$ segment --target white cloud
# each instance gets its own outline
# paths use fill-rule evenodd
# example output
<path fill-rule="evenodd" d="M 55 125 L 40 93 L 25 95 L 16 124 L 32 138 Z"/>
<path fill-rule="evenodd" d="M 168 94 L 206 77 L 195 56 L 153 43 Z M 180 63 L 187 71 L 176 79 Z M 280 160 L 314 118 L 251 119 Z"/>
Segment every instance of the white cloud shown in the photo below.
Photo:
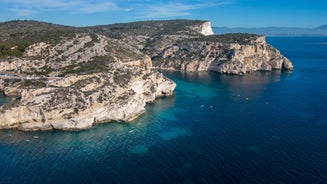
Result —
<path fill-rule="evenodd" d="M 95 13 L 102 12 L 119 11 L 128 11 L 129 9 L 120 7 L 116 4 L 111 2 L 103 2 L 105 3 L 93 4 L 85 4 L 78 8 L 77 10 L 78 12 L 87 13 Z"/>
<path fill-rule="evenodd" d="M 230 2 L 228 1 L 220 1 L 206 2 L 202 3 L 193 1 L 192 3 L 186 1 L 182 2 L 177 2 L 169 1 L 171 2 L 163 3 L 153 3 L 150 5 L 145 6 L 145 8 L 143 12 L 141 17 L 144 18 L 164 18 L 171 17 L 188 16 L 192 14 L 191 12 L 194 10 L 205 8 L 227 4 Z"/>
<path fill-rule="evenodd" d="M 34 10 L 28 9 L 10 9 L 11 12 L 13 12 L 19 16 L 28 16 L 33 14 L 36 13 Z"/>
<path fill-rule="evenodd" d="M 8 4 L 12 6 L 16 9 L 32 9 L 36 11 L 46 11 L 51 10 L 72 12 L 89 13 L 93 13 L 110 11 L 117 10 L 123 10 L 123 8 L 117 7 L 119 6 L 110 1 L 99 1 L 93 2 L 89 0 L 77 0 L 73 1 L 63 0 L 9 0 L 5 0 Z"/>
<path fill-rule="evenodd" d="M 24 7 L 38 9 L 51 8 L 55 8 L 55 9 L 59 8 L 63 8 L 74 7 L 72 6 L 79 4 L 77 3 L 82 1 L 80 1 L 70 2 L 66 0 L 9 0 L 4 0 L 8 2 L 7 3 L 17 7 Z"/>
<path fill-rule="evenodd" d="M 167 17 L 182 16 L 186 16 L 190 15 L 189 9 L 190 10 L 197 8 L 192 6 L 195 6 L 193 5 L 187 5 L 179 3 L 171 2 L 167 4 L 156 4 L 147 6 L 147 10 L 144 12 L 144 16 L 147 18 L 154 18 Z"/>
<path fill-rule="evenodd" d="M 19 15 L 26 15 L 38 12 L 39 11 L 57 11 L 79 13 L 84 13 L 89 14 L 101 12 L 126 11 L 124 12 L 133 10 L 136 13 L 133 15 L 138 15 L 143 18 L 161 18 L 172 17 L 187 16 L 191 15 L 193 10 L 216 6 L 229 3 L 234 0 L 216 0 L 212 1 L 204 2 L 200 0 L 169 0 L 167 1 L 145 0 L 98 0 L 97 1 L 91 0 L 24 0 L 1 0 L 10 6 L 12 12 L 14 12 Z"/>

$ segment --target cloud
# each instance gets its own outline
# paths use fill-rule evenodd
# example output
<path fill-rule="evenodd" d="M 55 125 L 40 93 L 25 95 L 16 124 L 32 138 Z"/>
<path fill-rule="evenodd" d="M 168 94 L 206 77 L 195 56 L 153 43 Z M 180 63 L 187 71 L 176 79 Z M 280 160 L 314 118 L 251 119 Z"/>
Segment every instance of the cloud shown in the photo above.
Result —
<path fill-rule="evenodd" d="M 120 7 L 116 4 L 111 2 L 103 2 L 105 3 L 93 4 L 85 4 L 81 6 L 81 7 L 77 9 L 78 12 L 85 13 L 97 13 L 102 12 L 119 11 L 128 11 L 131 9 L 127 8 L 124 8 Z"/>
<path fill-rule="evenodd" d="M 23 7 L 37 9 L 46 9 L 44 8 L 51 9 L 66 8 L 73 7 L 75 4 L 76 6 L 78 2 L 82 2 L 80 1 L 74 2 L 70 2 L 66 0 L 28 0 L 5 0 L 7 3 L 13 6 L 19 7 Z"/>
<path fill-rule="evenodd" d="M 193 13 L 190 13 L 194 10 L 211 7 L 218 6 L 226 4 L 229 4 L 229 1 L 224 1 L 202 2 L 195 1 L 189 2 L 186 1 L 182 2 L 168 1 L 170 2 L 162 3 L 153 3 L 150 5 L 145 6 L 145 8 L 141 16 L 143 18 L 163 18 L 172 17 L 189 16 Z"/>
<path fill-rule="evenodd" d="M 73 12 L 86 13 L 93 13 L 111 11 L 123 10 L 125 9 L 121 8 L 116 4 L 112 2 L 108 1 L 98 1 L 94 2 L 89 0 L 77 0 L 73 1 L 63 0 L 9 0 L 5 0 L 8 4 L 16 8 L 12 8 L 14 9 L 32 9 L 35 11 L 54 11 L 52 10 L 59 11 Z"/>
<path fill-rule="evenodd" d="M 205 2 L 198 0 L 165 0 L 161 1 L 151 0 L 99 0 L 96 1 L 92 0 L 73 0 L 75 1 L 67 0 L 3 0 L 0 3 L 6 3 L 11 9 L 10 11 L 14 12 L 19 15 L 27 15 L 38 12 L 54 11 L 58 11 L 71 13 L 90 14 L 104 12 L 119 12 L 134 11 L 134 15 L 143 18 L 159 18 L 174 17 L 187 16 L 191 15 L 193 10 L 201 9 L 209 7 L 217 6 L 231 2 L 231 0 L 218 0 Z"/>
<path fill-rule="evenodd" d="M 34 10 L 28 9 L 10 9 L 11 12 L 13 12 L 19 16 L 28 16 L 33 14 L 36 13 Z"/>
<path fill-rule="evenodd" d="M 154 18 L 169 17 L 182 16 L 186 16 L 190 15 L 189 9 L 190 10 L 197 9 L 197 5 L 188 5 L 180 3 L 172 2 L 167 3 L 169 4 L 161 4 L 163 3 L 158 4 L 150 5 L 146 7 L 146 11 L 144 11 L 144 17 L 147 18 Z"/>

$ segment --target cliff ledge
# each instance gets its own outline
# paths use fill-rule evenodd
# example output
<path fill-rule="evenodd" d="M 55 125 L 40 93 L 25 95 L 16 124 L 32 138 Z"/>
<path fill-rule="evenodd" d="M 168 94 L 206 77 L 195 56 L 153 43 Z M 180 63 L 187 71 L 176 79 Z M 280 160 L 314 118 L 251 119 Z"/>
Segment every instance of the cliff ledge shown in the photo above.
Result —
<path fill-rule="evenodd" d="M 136 118 L 145 111 L 145 105 L 162 96 L 172 95 L 176 84 L 155 69 L 186 71 L 211 71 L 230 74 L 244 74 L 255 71 L 262 70 L 269 71 L 275 69 L 293 70 L 292 63 L 277 50 L 267 43 L 263 36 L 248 34 L 236 34 L 214 35 L 209 21 L 196 20 L 173 20 L 171 21 L 149 21 L 78 28 L 35 21 L 12 21 L 0 23 L 0 40 L 4 41 L 0 45 L 0 94 L 13 97 L 12 101 L 0 107 L 0 129 L 15 128 L 26 131 L 47 130 L 57 129 L 62 130 L 80 130 L 89 128 L 94 124 L 113 121 L 130 121 Z"/>

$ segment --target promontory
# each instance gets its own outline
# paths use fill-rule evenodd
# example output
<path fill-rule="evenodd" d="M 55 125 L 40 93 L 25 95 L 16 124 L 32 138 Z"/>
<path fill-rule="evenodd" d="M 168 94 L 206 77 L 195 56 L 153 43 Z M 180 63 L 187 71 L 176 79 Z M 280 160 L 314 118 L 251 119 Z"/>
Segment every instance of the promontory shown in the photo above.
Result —
<path fill-rule="evenodd" d="M 236 34 L 214 35 L 209 21 L 190 20 L 149 21 L 95 26 L 89 27 L 71 27 L 36 21 L 18 21 L 0 22 L 0 89 L 1 95 L 13 97 L 11 101 L 0 107 L 0 129 L 14 128 L 25 131 L 48 130 L 56 129 L 63 130 L 80 130 L 89 128 L 95 124 L 113 121 L 129 122 L 145 112 L 145 106 L 161 96 L 172 95 L 176 85 L 173 81 L 164 76 L 158 69 L 184 71 L 211 71 L 221 73 L 242 75 L 256 71 L 285 70 L 293 70 L 292 63 L 277 50 L 267 43 L 264 36 L 249 34 Z"/>

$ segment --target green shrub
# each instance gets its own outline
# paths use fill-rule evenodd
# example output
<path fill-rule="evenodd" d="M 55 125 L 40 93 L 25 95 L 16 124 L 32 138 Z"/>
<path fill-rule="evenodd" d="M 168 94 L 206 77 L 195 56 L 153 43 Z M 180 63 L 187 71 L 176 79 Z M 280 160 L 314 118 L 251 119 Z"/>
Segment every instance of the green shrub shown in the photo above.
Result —
<path fill-rule="evenodd" d="M 25 80 L 23 84 L 24 87 L 46 87 L 46 85 L 43 81 L 37 80 Z"/>
<path fill-rule="evenodd" d="M 189 39 L 192 41 L 204 41 L 213 42 L 230 43 L 247 44 L 251 44 L 252 42 L 253 41 L 260 37 L 261 35 L 252 34 L 242 33 L 232 33 L 228 34 L 216 35 L 207 36 L 203 36 L 196 38 Z"/>

